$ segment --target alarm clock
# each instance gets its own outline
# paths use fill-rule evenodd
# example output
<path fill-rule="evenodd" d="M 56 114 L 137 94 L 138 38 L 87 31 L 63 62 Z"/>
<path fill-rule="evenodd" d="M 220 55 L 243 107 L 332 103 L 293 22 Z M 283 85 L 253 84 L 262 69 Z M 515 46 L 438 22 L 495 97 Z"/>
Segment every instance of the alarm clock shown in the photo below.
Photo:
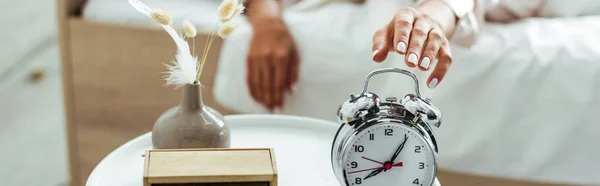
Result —
<path fill-rule="evenodd" d="M 430 186 L 439 184 L 436 179 L 436 171 L 438 160 L 438 148 L 431 127 L 439 127 L 441 123 L 441 112 L 431 104 L 431 99 L 422 99 L 419 90 L 418 80 L 414 74 L 407 70 L 396 68 L 387 68 L 374 71 L 367 75 L 362 92 L 357 95 L 351 94 L 349 99 L 341 104 L 337 112 L 338 118 L 341 124 L 335 135 L 332 146 L 331 157 L 332 166 L 337 179 L 341 185 L 350 186 L 376 186 L 391 185 L 414 186 Z M 413 78 L 415 85 L 415 94 L 408 94 L 400 99 L 393 97 L 382 99 L 374 93 L 367 92 L 369 80 L 374 75 L 391 72 L 403 74 Z"/>

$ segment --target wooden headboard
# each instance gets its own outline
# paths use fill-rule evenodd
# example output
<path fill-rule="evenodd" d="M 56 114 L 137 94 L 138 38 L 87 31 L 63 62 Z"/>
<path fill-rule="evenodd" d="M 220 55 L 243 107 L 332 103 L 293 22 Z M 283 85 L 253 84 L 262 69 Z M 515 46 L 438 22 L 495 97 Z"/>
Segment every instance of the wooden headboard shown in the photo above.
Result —
<path fill-rule="evenodd" d="M 74 127 L 74 111 L 73 107 L 74 103 L 74 97 L 72 83 L 72 70 L 70 50 L 69 22 L 69 18 L 73 16 L 78 16 L 86 1 L 87 0 L 56 0 L 59 36 L 60 45 L 62 77 L 64 103 L 65 107 L 65 118 L 67 134 L 67 140 L 69 164 L 70 185 L 78 186 L 82 181 L 79 172 L 79 163 L 72 160 L 78 157 L 76 147 L 78 142 L 73 138 L 76 131 Z"/>
<path fill-rule="evenodd" d="M 64 6 L 66 11 L 67 11 L 67 15 L 77 15 L 80 11 L 84 4 L 85 4 L 86 0 L 57 0 L 59 6 Z"/>

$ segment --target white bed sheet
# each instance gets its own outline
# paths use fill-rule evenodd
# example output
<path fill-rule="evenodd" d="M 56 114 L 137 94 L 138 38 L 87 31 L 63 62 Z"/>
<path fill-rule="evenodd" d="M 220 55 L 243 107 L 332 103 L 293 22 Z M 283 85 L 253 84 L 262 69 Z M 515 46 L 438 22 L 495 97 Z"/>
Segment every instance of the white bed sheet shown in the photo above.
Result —
<path fill-rule="evenodd" d="M 495 176 L 576 184 L 600 185 L 600 161 L 597 157 L 600 152 L 600 140 L 596 139 L 600 131 L 600 122 L 596 119 L 600 113 L 600 62 L 600 17 L 587 17 L 550 20 L 530 20 L 510 25 L 491 25 L 485 28 L 480 39 L 470 51 L 457 47 L 453 48 L 454 63 L 446 79 L 433 93 L 433 103 L 442 110 L 444 123 L 436 132 L 440 148 L 441 167 L 454 170 Z M 371 41 L 373 28 L 379 28 L 377 16 L 372 14 L 376 8 L 360 7 L 344 4 L 327 5 L 316 11 L 301 13 L 286 13 L 286 19 L 298 44 L 302 59 L 297 91 L 285 100 L 286 106 L 280 113 L 293 114 L 335 120 L 335 112 L 339 104 L 348 98 L 348 93 L 357 93 L 361 90 L 366 74 L 376 69 L 390 67 L 404 67 L 403 56 L 395 55 L 382 64 L 374 64 L 371 59 Z M 251 36 L 249 26 L 224 42 L 214 94 L 220 103 L 244 113 L 266 113 L 265 109 L 253 101 L 247 91 L 245 61 L 245 56 Z M 398 75 L 385 75 L 371 79 L 369 90 L 382 96 L 402 96 L 409 92 L 412 86 L 406 77 Z"/>
<path fill-rule="evenodd" d="M 509 25 L 488 25 L 471 51 L 453 47 L 454 64 L 444 82 L 433 92 L 434 104 L 442 110 L 444 123 L 436 132 L 440 148 L 441 167 L 454 170 L 505 177 L 595 185 L 600 185 L 600 161 L 597 157 L 600 152 L 600 140 L 595 138 L 600 134 L 600 123 L 597 118 L 600 111 L 600 75 L 600 17 L 586 17 L 549 20 L 529 20 Z M 375 69 L 390 67 L 405 67 L 401 61 L 404 56 L 392 55 L 384 64 L 371 63 L 371 37 L 375 29 L 385 23 L 399 4 L 395 1 L 376 1 L 379 3 L 362 6 L 343 3 L 327 4 L 316 10 L 303 12 L 301 8 L 286 10 L 285 18 L 295 38 L 302 56 L 300 74 L 297 91 L 286 99 L 286 107 L 280 112 L 324 119 L 335 120 L 335 110 L 350 94 L 360 92 L 366 74 Z M 225 41 L 221 54 L 214 95 L 224 105 L 245 113 L 267 113 L 249 97 L 245 80 L 245 57 L 252 31 L 246 21 L 242 21 L 243 26 Z M 158 7 L 172 12 L 176 20 L 188 19 L 201 27 L 213 25 L 218 1 L 196 0 L 144 0 L 149 6 Z M 149 19 L 131 9 L 124 0 L 90 0 L 84 12 L 85 18 L 110 22 L 151 23 Z M 412 86 L 406 77 L 396 75 L 385 75 L 372 78 L 369 90 L 383 96 L 402 96 L 411 91 Z M 315 7 L 305 4 L 297 7 Z M 424 88 L 426 94 L 432 94 Z"/>

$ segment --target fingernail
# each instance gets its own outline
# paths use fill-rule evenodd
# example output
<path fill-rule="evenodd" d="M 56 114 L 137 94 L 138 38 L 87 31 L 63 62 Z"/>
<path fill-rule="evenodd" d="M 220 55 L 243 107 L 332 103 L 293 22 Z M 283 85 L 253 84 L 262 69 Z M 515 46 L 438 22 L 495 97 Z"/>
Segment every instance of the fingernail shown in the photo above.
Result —
<path fill-rule="evenodd" d="M 429 88 L 431 89 L 435 88 L 438 82 L 438 79 L 437 78 L 433 78 L 428 85 Z"/>
<path fill-rule="evenodd" d="M 417 63 L 418 58 L 416 54 L 412 53 L 408 56 L 408 62 L 413 64 L 416 65 Z"/>
<path fill-rule="evenodd" d="M 430 58 L 428 57 L 424 57 L 421 62 L 421 67 L 426 68 L 424 69 L 429 69 L 430 63 Z"/>
<path fill-rule="evenodd" d="M 373 51 L 372 57 L 374 58 L 376 54 L 377 54 L 379 50 L 374 50 L 376 51 Z"/>
<path fill-rule="evenodd" d="M 399 42 L 397 45 L 397 50 L 404 53 L 406 52 L 406 44 L 403 42 Z"/>

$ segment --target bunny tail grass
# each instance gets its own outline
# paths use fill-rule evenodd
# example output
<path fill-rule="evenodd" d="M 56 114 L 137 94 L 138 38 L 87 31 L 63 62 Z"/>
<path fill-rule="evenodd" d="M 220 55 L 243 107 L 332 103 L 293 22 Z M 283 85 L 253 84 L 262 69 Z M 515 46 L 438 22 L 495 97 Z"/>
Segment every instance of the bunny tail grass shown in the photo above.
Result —
<path fill-rule="evenodd" d="M 175 59 L 171 63 L 167 65 L 167 76 L 165 79 L 168 85 L 175 85 L 178 87 L 187 84 L 192 84 L 196 83 L 196 77 L 198 70 L 198 65 L 197 58 L 191 55 L 189 47 L 187 43 L 177 32 L 172 26 L 168 25 L 161 24 L 162 28 L 169 34 L 175 43 L 177 47 L 177 53 Z M 152 10 L 144 4 L 138 0 L 129 0 L 129 2 L 135 9 L 144 14 L 152 18 Z"/>
<path fill-rule="evenodd" d="M 220 37 L 224 38 L 228 36 L 232 33 L 237 29 L 239 25 L 231 24 L 225 24 L 219 29 L 218 34 Z"/>
<path fill-rule="evenodd" d="M 218 8 L 218 14 L 221 21 L 223 21 L 227 19 L 233 15 L 235 11 L 237 4 L 238 6 L 238 1 L 236 0 L 223 0 Z"/>
<path fill-rule="evenodd" d="M 244 12 L 245 8 L 246 7 L 242 4 L 240 4 L 236 6 L 233 12 L 227 17 L 223 18 L 222 17 L 220 21 L 224 23 L 230 21 Z"/>
<path fill-rule="evenodd" d="M 196 36 L 197 34 L 197 30 L 193 24 L 187 20 L 184 20 L 183 23 L 183 30 L 185 34 L 185 37 L 190 38 L 192 38 Z"/>
<path fill-rule="evenodd" d="M 150 14 L 151 18 L 155 20 L 157 22 L 163 25 L 171 25 L 172 23 L 172 15 L 169 13 L 161 9 L 154 9 Z"/>

